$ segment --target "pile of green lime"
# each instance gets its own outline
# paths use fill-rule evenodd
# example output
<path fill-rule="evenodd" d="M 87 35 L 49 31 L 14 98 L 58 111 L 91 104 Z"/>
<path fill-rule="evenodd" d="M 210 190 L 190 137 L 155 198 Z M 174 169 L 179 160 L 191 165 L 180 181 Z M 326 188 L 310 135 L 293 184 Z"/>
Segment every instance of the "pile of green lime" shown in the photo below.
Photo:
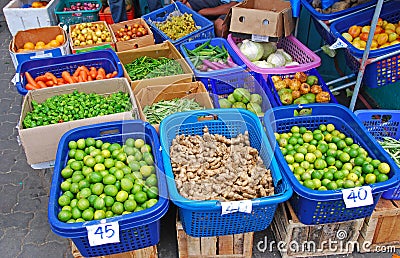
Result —
<path fill-rule="evenodd" d="M 357 187 L 367 184 L 373 184 L 379 182 L 383 182 L 389 179 L 390 165 L 377 159 L 372 159 L 364 148 L 354 142 L 352 138 L 337 130 L 333 124 L 320 124 L 317 130 L 312 131 L 304 127 L 295 126 L 291 127 L 290 132 L 279 134 L 275 133 L 276 138 L 287 163 L 294 175 L 300 182 L 304 186 L 310 189 L 317 190 L 332 190 Z"/>
<path fill-rule="evenodd" d="M 158 200 L 158 185 L 151 148 L 143 139 L 127 138 L 124 144 L 104 142 L 93 138 L 75 140 L 68 143 L 69 148 L 67 165 L 61 172 L 61 176 L 65 179 L 61 184 L 62 195 L 58 199 L 58 203 L 62 208 L 58 215 L 60 221 L 69 223 L 96 220 L 140 211 L 154 206 Z"/>

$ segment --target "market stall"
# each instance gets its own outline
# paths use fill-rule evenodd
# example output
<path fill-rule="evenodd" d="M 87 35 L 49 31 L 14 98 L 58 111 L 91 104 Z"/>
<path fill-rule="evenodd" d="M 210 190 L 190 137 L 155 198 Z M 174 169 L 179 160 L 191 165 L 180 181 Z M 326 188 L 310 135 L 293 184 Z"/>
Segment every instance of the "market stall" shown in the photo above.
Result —
<path fill-rule="evenodd" d="M 302 31 L 297 18 L 301 2 L 276 0 L 246 1 L 233 6 L 224 21 L 229 31 L 226 39 L 214 37 L 214 23 L 180 2 L 173 2 L 151 12 L 144 7 L 138 12 L 132 10 L 128 21 L 117 23 L 103 16 L 107 11 L 102 1 L 86 3 L 62 0 L 39 7 L 57 20 L 27 28 L 16 27 L 11 18 L 6 17 L 13 36 L 9 50 L 16 70 L 15 89 L 24 98 L 17 131 L 28 163 L 34 169 L 49 169 L 53 170 L 48 203 L 48 222 L 53 233 L 70 240 L 73 257 L 157 257 L 157 245 L 160 241 L 161 220 L 172 207 L 177 210 L 173 223 L 179 257 L 250 257 L 259 244 L 253 243 L 254 233 L 269 230 L 275 239 L 287 246 L 278 250 L 283 257 L 297 257 L 374 252 L 370 247 L 400 246 L 400 233 L 395 225 L 399 220 L 400 172 L 397 110 L 359 110 L 353 112 L 360 87 L 382 88 L 399 80 L 400 20 L 397 14 L 400 1 L 354 3 L 322 1 L 301 1 L 302 12 L 309 12 L 316 29 L 327 44 L 325 52 L 329 54 L 341 51 L 347 65 L 358 74 L 349 107 L 334 93 L 350 86 L 347 76 L 328 82 L 319 70 L 326 57 L 321 51 L 313 51 L 297 37 Z M 333 251 L 323 244 L 326 240 L 340 243 L 342 249 Z M 6 6 L 28 14 L 33 6 Z M 310 242 L 306 249 L 292 247 L 292 242 L 300 246 Z M 370 244 L 367 248 L 355 248 L 355 244 L 364 246 Z"/>

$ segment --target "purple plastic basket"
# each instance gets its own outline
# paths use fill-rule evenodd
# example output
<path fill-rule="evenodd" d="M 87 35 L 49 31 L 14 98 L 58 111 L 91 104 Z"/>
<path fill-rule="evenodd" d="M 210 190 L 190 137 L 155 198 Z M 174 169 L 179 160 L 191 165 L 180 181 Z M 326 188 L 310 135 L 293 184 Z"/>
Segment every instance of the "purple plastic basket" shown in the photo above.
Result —
<path fill-rule="evenodd" d="M 233 49 L 244 62 L 248 68 L 255 72 L 262 74 L 284 74 L 293 73 L 301 71 L 306 71 L 316 67 L 320 66 L 321 62 L 321 58 L 309 49 L 292 35 L 280 39 L 277 44 L 278 48 L 282 48 L 289 54 L 293 57 L 293 61 L 297 61 L 300 65 L 287 67 L 269 68 L 261 68 L 253 64 L 248 58 L 243 55 L 237 45 L 239 43 L 244 39 L 236 37 L 229 33 L 227 40 Z"/>

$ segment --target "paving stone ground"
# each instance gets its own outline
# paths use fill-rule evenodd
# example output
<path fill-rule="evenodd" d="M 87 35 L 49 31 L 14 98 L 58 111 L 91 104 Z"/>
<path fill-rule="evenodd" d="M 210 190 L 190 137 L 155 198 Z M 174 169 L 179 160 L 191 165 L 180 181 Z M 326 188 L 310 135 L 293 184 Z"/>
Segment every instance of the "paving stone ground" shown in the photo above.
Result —
<path fill-rule="evenodd" d="M 15 71 L 8 50 L 11 37 L 3 17 L 0 12 L 0 147 L 0 258 L 12 258 L 16 257 L 27 258 L 46 257 L 51 258 L 72 257 L 68 239 L 62 238 L 51 231 L 47 218 L 47 204 L 52 173 L 52 169 L 34 170 L 26 162 L 24 151 L 17 141 L 18 134 L 16 128 L 20 113 L 22 97 L 17 92 L 10 81 L 14 75 Z M 161 240 L 158 246 L 160 258 L 177 257 L 177 248 L 175 228 L 175 220 L 176 208 L 172 206 L 165 217 L 161 221 Z M 254 246 L 253 257 L 281 257 L 276 250 L 266 253 L 261 252 Z M 337 257 L 375 257 L 390 258 L 393 254 L 369 254 L 363 255 L 355 253 L 350 255 Z M 273 240 L 270 230 L 255 233 L 254 243 L 264 240 L 265 236 Z M 6 3 L 6 0 L 0 0 L 1 10 Z"/>

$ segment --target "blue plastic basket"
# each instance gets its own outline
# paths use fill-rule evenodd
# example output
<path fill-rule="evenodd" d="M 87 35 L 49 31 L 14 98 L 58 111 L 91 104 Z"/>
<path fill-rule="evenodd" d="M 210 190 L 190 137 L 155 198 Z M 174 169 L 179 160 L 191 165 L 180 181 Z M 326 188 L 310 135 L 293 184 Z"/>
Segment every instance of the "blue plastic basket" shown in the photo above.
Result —
<path fill-rule="evenodd" d="M 204 85 L 209 88 L 211 83 L 211 78 L 216 78 L 222 81 L 229 78 L 230 79 L 234 78 L 235 75 L 240 73 L 246 69 L 246 65 L 236 53 L 229 44 L 226 39 L 222 38 L 214 38 L 210 39 L 204 39 L 186 42 L 180 45 L 180 50 L 182 54 L 194 72 L 196 79 L 202 81 Z M 226 49 L 232 59 L 232 61 L 238 65 L 238 67 L 219 70 L 210 71 L 206 72 L 203 72 L 197 69 L 196 68 L 193 63 L 190 59 L 188 54 L 185 48 L 189 50 L 193 50 L 202 44 L 208 42 L 206 41 L 210 41 L 210 45 L 214 47 L 216 46 L 223 47 Z"/>
<path fill-rule="evenodd" d="M 318 83 L 322 88 L 322 90 L 328 92 L 330 96 L 330 103 L 338 103 L 335 97 L 330 90 L 328 86 L 327 86 L 322 78 L 316 69 L 312 69 L 310 70 L 305 72 L 305 74 L 309 75 L 313 75 L 317 77 L 318 79 Z M 277 106 L 283 106 L 277 91 L 275 89 L 274 84 L 272 80 L 272 75 L 268 75 L 267 83 L 267 87 L 266 89 L 270 91 L 273 95 L 277 104 Z M 290 78 L 290 79 L 294 78 L 294 74 L 282 74 L 284 75 L 279 75 L 282 79 L 286 78 Z"/>
<path fill-rule="evenodd" d="M 256 93 L 261 95 L 263 101 L 261 107 L 263 114 L 267 110 L 272 108 L 278 106 L 274 97 L 268 89 L 267 83 L 261 74 L 256 74 L 248 72 L 240 71 L 236 76 L 237 80 L 230 82 L 226 82 L 216 79 L 211 79 L 211 96 L 213 100 L 215 108 L 220 108 L 219 101 L 217 101 L 221 98 L 227 98 L 229 94 L 233 93 L 236 88 L 243 88 L 247 89 L 251 93 Z"/>
<path fill-rule="evenodd" d="M 376 140 L 381 141 L 383 140 L 383 137 L 390 137 L 399 140 L 400 138 L 400 110 L 358 110 L 354 112 L 357 117 L 363 124 Z M 382 194 L 382 198 L 389 199 L 400 200 L 400 181 L 398 186 L 387 191 Z"/>
<path fill-rule="evenodd" d="M 149 124 L 140 120 L 125 120 L 80 127 L 69 131 L 63 135 L 59 143 L 56 158 L 50 193 L 48 208 L 48 217 L 52 231 L 60 236 L 71 239 L 77 247 L 82 255 L 86 257 L 100 256 L 130 251 L 143 248 L 157 244 L 160 237 L 160 219 L 167 212 L 169 205 L 167 188 L 159 141 L 157 133 L 153 127 Z M 141 138 L 152 147 L 158 181 L 159 197 L 159 201 L 152 207 L 141 211 L 105 219 L 108 222 L 118 222 L 120 230 L 120 238 L 121 242 L 90 247 L 87 234 L 86 226 L 99 224 L 100 220 L 76 223 L 66 223 L 59 221 L 57 217 L 60 207 L 58 204 L 58 199 L 62 192 L 60 185 L 63 180 L 61 175 L 61 171 L 67 163 L 69 150 L 68 145 L 68 141 L 91 137 L 102 140 L 103 142 L 118 143 L 122 144 L 127 138 Z"/>
<path fill-rule="evenodd" d="M 247 232 L 261 231 L 268 227 L 272 220 L 278 204 L 287 200 L 292 194 L 292 190 L 285 178 L 283 178 L 272 150 L 269 144 L 260 121 L 257 116 L 249 111 L 242 109 L 215 109 L 213 110 L 193 111 L 173 114 L 164 119 L 160 125 L 160 136 L 164 165 L 167 177 L 168 190 L 172 201 L 179 207 L 179 214 L 184 231 L 189 235 L 195 237 L 203 237 L 236 234 Z M 181 196 L 177 190 L 171 165 L 171 161 L 169 156 L 169 152 L 172 140 L 178 135 L 202 135 L 205 126 L 208 127 L 210 134 L 219 134 L 231 138 L 236 136 L 240 133 L 249 132 L 251 146 L 259 151 L 259 154 L 265 164 L 269 164 L 275 188 L 275 194 L 272 196 L 254 199 L 252 201 L 252 213 L 243 213 L 239 212 L 221 215 L 221 206 L 220 202 L 216 200 L 198 201 L 189 200 Z M 199 117 L 210 117 L 211 120 L 199 119 Z"/>
<path fill-rule="evenodd" d="M 347 49 L 355 58 L 362 58 L 364 51 L 356 48 L 345 39 L 341 34 L 348 31 L 349 27 L 353 25 L 363 26 L 370 25 L 375 9 L 371 8 L 362 12 L 353 14 L 336 21 L 332 23 L 330 28 L 335 37 L 340 38 L 344 42 L 348 43 Z M 397 23 L 400 19 L 400 1 L 389 1 L 383 5 L 380 15 L 380 18 L 392 23 Z M 369 54 L 369 58 L 381 56 L 395 51 L 400 49 L 400 44 L 396 44 L 381 49 L 371 50 Z"/>
<path fill-rule="evenodd" d="M 28 60 L 18 65 L 16 73 L 17 75 L 17 80 L 16 87 L 18 92 L 22 95 L 26 95 L 28 92 L 25 87 L 27 83 L 25 76 L 25 72 L 29 72 L 33 78 L 42 75 L 47 72 L 52 72 L 55 76 L 61 78 L 62 71 L 67 71 L 71 74 L 80 66 L 84 65 L 89 68 L 92 66 L 97 68 L 97 69 L 101 67 L 105 69 L 106 73 L 110 73 L 114 71 L 118 71 L 117 77 L 123 77 L 123 67 L 118 57 L 114 51 L 110 50 L 100 50 L 78 54 L 73 54 L 64 56 L 44 58 L 35 60 Z"/>
<path fill-rule="evenodd" d="M 308 225 L 339 222 L 363 218 L 371 215 L 375 207 L 383 192 L 397 185 L 399 178 L 399 173 L 396 164 L 371 135 L 352 112 L 346 107 L 333 103 L 331 104 L 311 104 L 303 105 L 302 108 L 312 108 L 312 114 L 303 116 L 295 116 L 293 111 L 301 109 L 299 107 L 291 106 L 278 107 L 268 111 L 265 115 L 264 120 L 267 134 L 269 139 L 275 148 L 275 155 L 279 163 L 282 164 L 284 173 L 291 183 L 294 193 L 290 201 L 296 214 L 301 222 Z M 346 209 L 343 199 L 341 190 L 329 190 L 325 191 L 311 190 L 301 185 L 289 168 L 282 153 L 279 148 L 275 139 L 274 132 L 282 133 L 289 131 L 293 125 L 304 126 L 310 130 L 317 129 L 320 124 L 327 124 L 332 123 L 335 127 L 346 135 L 352 137 L 354 141 L 364 148 L 372 158 L 378 158 L 382 161 L 388 163 L 392 169 L 389 175 L 389 180 L 371 185 L 374 204 L 367 206 Z"/>
<path fill-rule="evenodd" d="M 214 37 L 214 26 L 212 22 L 207 19 L 180 2 L 176 0 L 175 4 L 171 4 L 147 14 L 142 16 L 142 17 L 149 25 L 154 35 L 155 43 L 160 43 L 168 39 L 178 49 L 180 49 L 180 44 L 197 39 L 206 39 Z M 154 25 L 153 22 L 161 22 L 165 21 L 172 12 L 176 10 L 176 5 L 182 14 L 186 13 L 191 14 L 196 26 L 200 26 L 201 28 L 177 40 L 173 40 L 170 38 L 163 32 Z"/>

